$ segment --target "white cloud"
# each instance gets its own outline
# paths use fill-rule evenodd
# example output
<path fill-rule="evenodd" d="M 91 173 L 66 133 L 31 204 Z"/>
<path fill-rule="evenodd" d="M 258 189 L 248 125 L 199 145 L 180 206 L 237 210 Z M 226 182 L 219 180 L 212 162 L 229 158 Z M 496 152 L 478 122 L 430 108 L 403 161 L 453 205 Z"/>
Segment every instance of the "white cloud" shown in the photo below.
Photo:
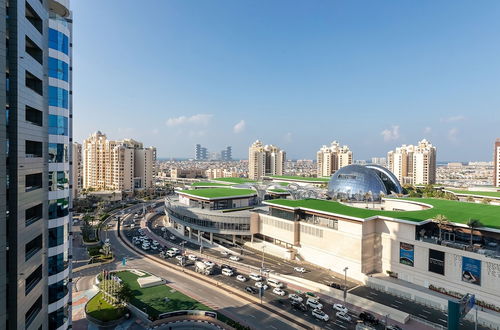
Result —
<path fill-rule="evenodd" d="M 233 128 L 233 132 L 237 134 L 243 132 L 245 130 L 246 124 L 245 120 L 240 120 L 239 122 L 235 124 Z"/>
<path fill-rule="evenodd" d="M 454 115 L 456 116 L 452 116 L 444 118 L 441 119 L 441 122 L 447 122 L 445 123 L 461 121 L 466 119 L 466 117 L 462 115 Z"/>
<path fill-rule="evenodd" d="M 428 126 L 424 128 L 424 134 L 430 134 L 432 130 L 433 129 L 429 126 Z"/>
<path fill-rule="evenodd" d="M 459 130 L 457 128 L 453 128 L 448 131 L 448 139 L 452 142 L 457 142 L 458 138 L 458 136 Z"/>
<path fill-rule="evenodd" d="M 292 142 L 292 134 L 293 133 L 289 132 L 285 134 L 284 138 L 285 142 L 290 143 Z"/>
<path fill-rule="evenodd" d="M 194 114 L 196 115 L 188 116 L 183 116 L 168 118 L 166 122 L 166 125 L 171 127 L 175 126 L 188 125 L 186 124 L 197 125 L 203 125 L 205 126 L 209 124 L 213 115 L 211 114 Z"/>
<path fill-rule="evenodd" d="M 386 129 L 381 132 L 381 134 L 386 142 L 391 141 L 393 141 L 399 139 L 400 136 L 399 127 L 400 129 L 399 125 L 395 125 L 390 129 Z"/>

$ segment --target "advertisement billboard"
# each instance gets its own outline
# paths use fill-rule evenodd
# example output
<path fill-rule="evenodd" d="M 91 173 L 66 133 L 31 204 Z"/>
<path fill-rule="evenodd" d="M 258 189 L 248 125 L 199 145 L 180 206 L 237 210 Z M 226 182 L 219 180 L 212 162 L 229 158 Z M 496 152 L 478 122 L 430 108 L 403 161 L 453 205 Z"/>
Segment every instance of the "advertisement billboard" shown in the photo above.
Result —
<path fill-rule="evenodd" d="M 445 255 L 446 254 L 442 251 L 434 250 L 429 248 L 429 252 L 428 269 L 431 273 L 432 272 L 439 274 L 444 275 Z"/>
<path fill-rule="evenodd" d="M 400 242 L 400 263 L 406 265 L 413 267 L 414 265 L 414 245 L 406 243 Z"/>
<path fill-rule="evenodd" d="M 470 258 L 464 256 L 463 258 L 462 256 L 462 281 L 477 285 L 481 285 L 481 261 L 476 259 Z"/>

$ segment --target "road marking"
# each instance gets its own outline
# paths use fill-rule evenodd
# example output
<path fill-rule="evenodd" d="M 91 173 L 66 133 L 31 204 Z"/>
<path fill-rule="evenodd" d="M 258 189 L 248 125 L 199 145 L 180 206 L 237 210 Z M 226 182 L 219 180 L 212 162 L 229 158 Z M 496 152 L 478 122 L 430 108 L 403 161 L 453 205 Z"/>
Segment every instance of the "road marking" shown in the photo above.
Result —
<path fill-rule="evenodd" d="M 419 314 L 417 315 L 423 318 L 427 319 L 427 316 L 422 314 Z"/>
<path fill-rule="evenodd" d="M 427 310 L 422 310 L 422 312 L 429 314 L 431 314 L 431 312 Z"/>
<path fill-rule="evenodd" d="M 394 301 L 401 304 L 404 302 L 397 300 Z"/>
<path fill-rule="evenodd" d="M 393 304 L 389 305 L 396 308 L 397 308 L 401 307 Z"/>
<path fill-rule="evenodd" d="M 250 317 L 255 318 L 257 318 L 253 315 L 249 314 Z"/>
<path fill-rule="evenodd" d="M 334 329 L 328 326 L 324 326 L 326 327 L 324 328 L 331 329 L 333 330 Z"/>
<path fill-rule="evenodd" d="M 346 327 L 342 324 L 335 322 L 334 324 L 342 328 L 346 329 Z"/>
<path fill-rule="evenodd" d="M 447 320 L 442 319 L 438 319 L 438 320 L 443 322 L 446 323 L 447 323 Z"/>
<path fill-rule="evenodd" d="M 373 295 L 378 295 L 378 293 L 373 292 L 369 292 L 371 293 L 368 293 L 368 295 L 372 294 Z"/>

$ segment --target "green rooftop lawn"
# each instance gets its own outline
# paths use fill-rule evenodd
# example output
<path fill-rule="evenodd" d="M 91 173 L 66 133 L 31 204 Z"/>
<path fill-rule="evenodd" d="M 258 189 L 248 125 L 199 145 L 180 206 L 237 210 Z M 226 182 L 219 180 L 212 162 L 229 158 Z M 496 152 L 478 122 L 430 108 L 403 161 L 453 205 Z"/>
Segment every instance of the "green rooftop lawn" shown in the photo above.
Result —
<path fill-rule="evenodd" d="M 493 197 L 500 198 L 500 191 L 495 192 L 485 191 L 473 191 L 463 190 L 445 189 L 455 193 L 462 194 L 475 195 L 489 197 Z"/>
<path fill-rule="evenodd" d="M 105 322 L 116 320 L 120 318 L 125 315 L 126 309 L 119 307 L 114 306 L 103 299 L 103 293 L 99 291 L 94 297 L 90 299 L 86 306 L 86 313 L 92 317 L 98 320 Z"/>
<path fill-rule="evenodd" d="M 189 297 L 179 292 L 174 290 L 166 285 L 161 285 L 145 288 L 141 288 L 137 282 L 139 276 L 127 271 L 117 273 L 117 276 L 123 281 L 128 284 L 133 292 L 134 297 L 129 301 L 135 306 L 142 310 L 146 310 L 147 313 L 154 318 L 163 313 L 180 310 L 212 310 L 212 309 Z M 169 298 L 169 302 L 165 302 L 165 298 Z"/>
<path fill-rule="evenodd" d="M 248 179 L 249 178 L 236 178 L 230 177 L 232 178 L 217 178 L 212 180 L 218 181 L 232 183 L 237 184 L 248 183 L 252 183 L 256 182 L 256 181 Z"/>
<path fill-rule="evenodd" d="M 252 189 L 248 189 L 226 188 L 212 188 L 208 189 L 188 190 L 182 190 L 178 193 L 183 193 L 205 198 L 216 198 L 227 197 L 240 196 L 255 195 L 257 192 Z"/>
<path fill-rule="evenodd" d="M 335 201 L 318 200 L 314 199 L 298 200 L 283 200 L 283 199 L 267 201 L 268 203 L 278 205 L 299 208 L 299 207 L 360 218 L 367 218 L 378 215 L 399 219 L 418 222 L 431 219 L 438 214 L 443 214 L 452 222 L 464 224 L 471 218 L 480 220 L 483 226 L 500 229 L 500 206 L 488 205 L 455 201 L 426 198 L 408 198 L 404 200 L 409 200 L 428 204 L 433 206 L 433 208 L 419 211 L 387 211 L 373 210 L 348 206 Z"/>
<path fill-rule="evenodd" d="M 276 179 L 291 180 L 317 182 L 325 182 L 325 183 L 330 181 L 330 178 L 321 177 L 317 178 L 315 177 L 311 177 L 291 176 L 269 176 L 272 178 Z"/>
<path fill-rule="evenodd" d="M 196 183 L 192 183 L 191 186 L 196 187 L 226 187 L 229 185 L 227 184 L 220 183 L 208 182 L 194 182 Z"/>

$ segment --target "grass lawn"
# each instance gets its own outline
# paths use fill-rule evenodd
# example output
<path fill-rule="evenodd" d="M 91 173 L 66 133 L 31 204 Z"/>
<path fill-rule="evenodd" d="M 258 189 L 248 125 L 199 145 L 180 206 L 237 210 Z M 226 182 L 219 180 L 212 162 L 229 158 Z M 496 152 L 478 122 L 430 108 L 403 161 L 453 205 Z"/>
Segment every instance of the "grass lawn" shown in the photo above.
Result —
<path fill-rule="evenodd" d="M 148 314 L 154 319 L 160 314 L 173 311 L 182 310 L 204 310 L 211 311 L 212 309 L 185 295 L 177 291 L 172 292 L 173 289 L 165 285 L 161 285 L 147 288 L 141 288 L 137 282 L 138 276 L 128 271 L 124 271 L 116 274 L 123 281 L 128 284 L 133 292 L 134 297 L 131 299 L 130 303 L 142 310 L 146 310 Z M 169 298 L 169 302 L 165 302 L 165 298 Z"/>
<path fill-rule="evenodd" d="M 303 208 L 350 216 L 364 219 L 377 215 L 418 222 L 433 218 L 438 214 L 443 214 L 452 222 L 465 224 L 471 218 L 480 220 L 483 226 L 500 229 L 500 206 L 489 205 L 437 199 L 425 198 L 408 198 L 404 200 L 409 200 L 429 204 L 433 206 L 431 209 L 418 211 L 387 211 L 373 210 L 348 206 L 342 204 L 334 201 L 318 200 L 314 199 L 298 200 L 290 200 L 278 199 L 265 202 L 272 205 L 276 205 L 295 208 Z"/>
<path fill-rule="evenodd" d="M 268 191 L 276 193 L 289 193 L 289 191 L 284 189 L 269 189 Z"/>
<path fill-rule="evenodd" d="M 227 184 L 220 183 L 208 182 L 196 182 L 191 184 L 192 187 L 226 187 L 229 185 Z"/>
<path fill-rule="evenodd" d="M 314 177 L 310 177 L 292 176 L 270 176 L 271 178 L 278 179 L 302 181 L 311 182 L 324 182 L 326 183 L 330 181 L 330 180 L 329 176 L 328 178 L 319 177 L 319 178 Z"/>
<path fill-rule="evenodd" d="M 477 191 L 475 191 L 459 190 L 445 189 L 456 193 L 461 194 L 472 195 L 488 197 L 493 197 L 500 198 L 500 191 L 498 192 Z"/>
<path fill-rule="evenodd" d="M 204 198 L 208 199 L 213 198 L 232 197 L 243 196 L 250 196 L 258 194 L 252 189 L 248 189 L 226 188 L 213 188 L 209 189 L 189 190 L 182 190 L 178 192 L 190 195 Z"/>
<path fill-rule="evenodd" d="M 217 181 L 232 183 L 237 184 L 248 183 L 252 183 L 256 182 L 256 181 L 248 179 L 249 178 L 234 178 L 230 177 L 232 178 L 217 178 L 212 180 Z"/>
<path fill-rule="evenodd" d="M 91 299 L 88 303 L 86 307 L 86 312 L 92 317 L 101 321 L 106 322 L 116 320 L 123 316 L 126 311 L 124 308 L 118 308 L 110 304 L 103 299 L 102 298 L 102 292 L 100 292 Z"/>

